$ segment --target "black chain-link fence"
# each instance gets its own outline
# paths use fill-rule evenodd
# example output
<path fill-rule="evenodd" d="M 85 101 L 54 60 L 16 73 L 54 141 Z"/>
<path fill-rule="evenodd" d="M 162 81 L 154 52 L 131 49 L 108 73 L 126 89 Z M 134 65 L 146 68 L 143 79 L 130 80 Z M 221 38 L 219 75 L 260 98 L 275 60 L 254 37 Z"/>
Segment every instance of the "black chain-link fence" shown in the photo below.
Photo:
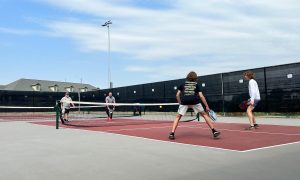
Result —
<path fill-rule="evenodd" d="M 258 83 L 261 95 L 261 100 L 256 110 L 262 112 L 300 112 L 300 62 L 291 64 L 254 69 L 250 69 L 255 72 L 255 79 Z M 179 85 L 183 83 L 185 79 L 174 80 L 136 85 L 96 91 L 90 92 L 74 93 L 70 93 L 71 99 L 78 101 L 80 96 L 80 101 L 97 102 L 103 102 L 109 91 L 111 91 L 117 102 L 138 103 L 163 103 L 176 102 L 175 96 Z M 211 108 L 218 112 L 237 112 L 241 111 L 238 105 L 244 100 L 249 99 L 248 90 L 248 81 L 243 79 L 243 71 L 237 71 L 235 72 L 223 73 L 198 77 L 198 82 Z M 54 106 L 56 100 L 60 100 L 65 94 L 61 92 L 34 92 L 6 91 L 1 90 L 0 93 L 0 106 Z"/>

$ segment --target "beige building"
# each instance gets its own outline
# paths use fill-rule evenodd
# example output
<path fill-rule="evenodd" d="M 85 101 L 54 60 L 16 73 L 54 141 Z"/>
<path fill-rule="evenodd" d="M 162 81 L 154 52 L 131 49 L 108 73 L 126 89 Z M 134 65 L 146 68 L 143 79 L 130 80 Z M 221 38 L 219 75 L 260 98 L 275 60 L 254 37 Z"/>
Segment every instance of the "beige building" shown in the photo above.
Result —
<path fill-rule="evenodd" d="M 18 80 L 6 85 L 0 85 L 0 90 L 21 91 L 30 91 L 51 92 L 84 92 L 97 90 L 97 87 L 91 86 L 93 85 L 78 83 L 64 82 L 54 81 L 40 80 L 30 79 L 20 79 Z"/>

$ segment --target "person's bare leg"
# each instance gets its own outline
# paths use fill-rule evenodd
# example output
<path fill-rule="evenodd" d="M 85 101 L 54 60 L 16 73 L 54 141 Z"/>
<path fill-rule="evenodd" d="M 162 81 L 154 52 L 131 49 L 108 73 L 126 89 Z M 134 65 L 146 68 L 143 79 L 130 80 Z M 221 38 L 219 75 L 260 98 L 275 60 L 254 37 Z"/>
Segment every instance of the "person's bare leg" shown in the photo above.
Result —
<path fill-rule="evenodd" d="M 175 119 L 173 123 L 172 131 L 171 132 L 175 133 L 176 130 L 178 126 L 178 124 L 182 116 L 183 115 L 177 114 Z"/>
<path fill-rule="evenodd" d="M 253 124 L 257 124 L 256 121 L 254 114 L 253 115 L 253 120 L 252 118 Z M 252 111 L 252 113 L 253 113 L 253 112 Z"/>
<path fill-rule="evenodd" d="M 250 124 L 250 126 L 254 126 L 255 119 L 252 112 L 253 108 L 253 106 L 249 105 L 251 106 L 248 106 L 247 110 L 247 114 Z"/>
<path fill-rule="evenodd" d="M 220 134 L 220 132 L 214 129 L 214 126 L 212 121 L 208 114 L 206 112 L 202 112 L 200 113 L 205 120 L 208 126 L 211 128 L 214 138 L 217 138 Z"/>
<path fill-rule="evenodd" d="M 212 129 L 214 128 L 212 121 L 206 112 L 202 112 L 200 113 L 201 115 L 205 120 L 207 125 Z"/>

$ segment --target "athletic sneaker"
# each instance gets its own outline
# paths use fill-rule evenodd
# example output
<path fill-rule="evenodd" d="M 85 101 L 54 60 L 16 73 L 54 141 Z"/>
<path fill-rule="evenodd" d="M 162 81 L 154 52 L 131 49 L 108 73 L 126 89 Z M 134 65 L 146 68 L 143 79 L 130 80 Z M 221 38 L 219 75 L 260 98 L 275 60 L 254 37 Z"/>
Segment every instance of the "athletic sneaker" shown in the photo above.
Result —
<path fill-rule="evenodd" d="M 169 138 L 170 140 L 174 140 L 175 138 L 175 134 L 174 133 L 170 133 Z"/>
<path fill-rule="evenodd" d="M 219 131 L 215 131 L 214 133 L 213 131 L 213 137 L 216 138 L 221 134 Z"/>
<path fill-rule="evenodd" d="M 246 128 L 244 129 L 246 130 L 254 130 L 255 128 L 255 126 L 250 126 Z"/>
<path fill-rule="evenodd" d="M 68 119 L 64 119 L 65 122 L 69 122 Z"/>
<path fill-rule="evenodd" d="M 254 128 L 256 129 L 260 127 L 259 126 L 258 124 L 254 124 Z"/>

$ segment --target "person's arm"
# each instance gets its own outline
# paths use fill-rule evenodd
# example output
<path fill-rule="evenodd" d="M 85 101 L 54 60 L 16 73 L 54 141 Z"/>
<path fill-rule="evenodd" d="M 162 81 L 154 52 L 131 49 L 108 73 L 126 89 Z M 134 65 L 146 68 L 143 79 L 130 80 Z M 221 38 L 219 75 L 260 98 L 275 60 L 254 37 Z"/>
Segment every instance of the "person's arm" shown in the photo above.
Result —
<path fill-rule="evenodd" d="M 65 99 L 63 97 L 60 101 L 61 107 L 62 110 L 63 108 L 63 102 L 61 102 Z"/>
<path fill-rule="evenodd" d="M 74 103 L 71 103 L 72 107 L 75 107 Z M 69 100 L 72 101 L 72 99 Z"/>
<path fill-rule="evenodd" d="M 115 97 L 113 100 L 113 103 L 116 103 Z M 115 105 L 113 105 L 113 110 L 115 110 Z"/>
<path fill-rule="evenodd" d="M 107 96 L 105 99 L 106 105 L 106 106 L 109 110 L 108 100 Z"/>
<path fill-rule="evenodd" d="M 181 91 L 179 89 L 176 94 L 176 98 L 178 103 L 181 104 L 181 100 L 180 97 Z"/>
<path fill-rule="evenodd" d="M 206 111 L 209 111 L 210 109 L 207 102 L 205 97 L 204 96 L 202 92 L 199 92 L 199 96 L 201 100 L 204 104 L 206 107 Z"/>

